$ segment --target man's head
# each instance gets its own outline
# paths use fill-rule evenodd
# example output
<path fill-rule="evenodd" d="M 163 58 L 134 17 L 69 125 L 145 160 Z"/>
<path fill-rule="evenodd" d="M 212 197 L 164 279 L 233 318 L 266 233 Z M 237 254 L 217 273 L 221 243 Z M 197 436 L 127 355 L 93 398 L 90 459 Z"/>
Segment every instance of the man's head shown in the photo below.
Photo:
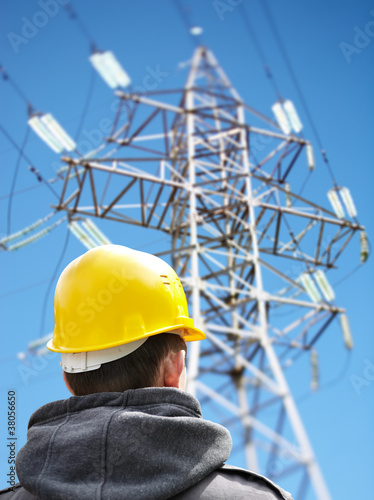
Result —
<path fill-rule="evenodd" d="M 72 393 L 79 395 L 107 391 L 122 391 L 132 388 L 155 386 L 164 386 L 184 388 L 186 341 L 204 339 L 205 335 L 195 327 L 188 313 L 186 298 L 179 278 L 170 266 L 155 256 L 116 245 L 106 245 L 90 250 L 69 264 L 60 276 L 55 292 L 55 326 L 53 338 L 47 346 L 50 350 L 61 353 L 65 382 Z"/>
<path fill-rule="evenodd" d="M 178 335 L 167 333 L 149 337 L 144 344 L 130 354 L 114 361 L 102 364 L 100 368 L 92 371 L 76 373 L 63 372 L 65 383 L 72 394 L 77 396 L 101 392 L 122 392 L 126 390 L 147 387 L 174 387 L 185 391 L 186 377 L 185 363 L 187 350 L 186 342 Z"/>

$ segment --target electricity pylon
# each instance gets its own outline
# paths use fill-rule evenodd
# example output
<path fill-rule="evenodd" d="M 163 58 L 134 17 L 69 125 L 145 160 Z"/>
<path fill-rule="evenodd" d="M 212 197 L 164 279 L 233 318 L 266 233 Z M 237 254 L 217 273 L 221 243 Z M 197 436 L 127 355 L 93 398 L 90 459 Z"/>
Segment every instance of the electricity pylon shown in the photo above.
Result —
<path fill-rule="evenodd" d="M 185 288 L 195 324 L 207 334 L 207 341 L 190 345 L 188 373 L 190 392 L 198 395 L 204 408 L 243 439 L 248 467 L 278 480 L 283 476 L 293 475 L 299 486 L 294 491 L 295 499 L 303 499 L 309 480 L 313 486 L 316 498 L 326 500 L 330 497 L 284 373 L 295 358 L 307 351 L 313 352 L 314 344 L 336 316 L 342 315 L 346 326 L 344 311 L 335 304 L 333 292 L 323 271 L 335 267 L 337 259 L 356 231 L 363 229 L 356 221 L 338 217 L 331 211 L 291 191 L 290 183 L 300 177 L 300 169 L 314 168 L 310 142 L 297 135 L 283 132 L 276 123 L 244 103 L 209 50 L 200 46 L 194 53 L 186 85 L 183 89 L 135 94 L 116 91 L 120 104 L 110 137 L 95 151 L 79 159 L 64 157 L 67 167 L 63 188 L 57 209 L 67 211 L 71 217 L 91 216 L 159 230 L 170 236 L 170 245 L 158 255 L 170 260 Z M 130 237 L 122 242 L 136 247 Z"/>

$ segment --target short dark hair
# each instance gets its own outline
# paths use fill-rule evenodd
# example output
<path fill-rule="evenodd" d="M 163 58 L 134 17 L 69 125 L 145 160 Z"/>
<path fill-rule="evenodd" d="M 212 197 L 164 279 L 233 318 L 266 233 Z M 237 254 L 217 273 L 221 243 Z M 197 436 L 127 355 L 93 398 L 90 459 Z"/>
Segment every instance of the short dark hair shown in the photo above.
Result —
<path fill-rule="evenodd" d="M 130 354 L 114 361 L 102 364 L 99 369 L 86 372 L 76 373 L 71 373 L 65 372 L 66 378 L 75 395 L 79 396 L 103 392 L 122 392 L 126 390 L 147 387 L 153 387 L 156 382 L 161 363 L 170 352 L 178 352 L 184 349 L 187 353 L 186 343 L 178 334 L 165 333 L 149 337 L 139 348 Z"/>

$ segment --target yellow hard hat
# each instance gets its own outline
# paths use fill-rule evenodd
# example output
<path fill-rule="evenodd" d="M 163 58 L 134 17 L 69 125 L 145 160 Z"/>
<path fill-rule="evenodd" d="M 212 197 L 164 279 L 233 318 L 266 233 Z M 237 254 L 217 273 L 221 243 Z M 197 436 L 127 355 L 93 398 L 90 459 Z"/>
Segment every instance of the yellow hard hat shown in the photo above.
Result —
<path fill-rule="evenodd" d="M 53 337 L 47 344 L 49 350 L 62 353 L 79 353 L 109 349 L 131 343 L 135 346 L 140 345 L 150 336 L 171 331 L 180 334 L 186 341 L 201 340 L 205 338 L 205 334 L 194 326 L 193 319 L 189 318 L 187 302 L 184 291 L 178 276 L 170 266 L 158 257 L 118 245 L 104 245 L 90 250 L 70 263 L 63 271 L 57 283 L 54 306 L 55 312 L 55 325 Z"/>

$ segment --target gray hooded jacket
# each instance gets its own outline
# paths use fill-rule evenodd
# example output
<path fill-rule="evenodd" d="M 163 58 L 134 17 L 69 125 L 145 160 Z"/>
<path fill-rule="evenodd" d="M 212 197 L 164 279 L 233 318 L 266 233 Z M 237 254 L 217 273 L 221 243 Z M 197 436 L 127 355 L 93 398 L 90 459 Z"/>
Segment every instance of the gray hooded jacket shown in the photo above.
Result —
<path fill-rule="evenodd" d="M 35 412 L 30 418 L 27 443 L 19 452 L 16 463 L 17 473 L 22 486 L 1 493 L 4 499 L 23 500 L 37 498 L 44 500 L 118 500 L 122 499 L 143 500 L 158 500 L 233 499 L 290 500 L 291 496 L 266 479 L 244 470 L 222 465 L 228 459 L 231 449 L 231 438 L 229 432 L 220 425 L 202 419 L 200 405 L 194 397 L 177 389 L 167 388 L 145 388 L 116 393 L 104 393 L 72 398 L 47 404 Z"/>

